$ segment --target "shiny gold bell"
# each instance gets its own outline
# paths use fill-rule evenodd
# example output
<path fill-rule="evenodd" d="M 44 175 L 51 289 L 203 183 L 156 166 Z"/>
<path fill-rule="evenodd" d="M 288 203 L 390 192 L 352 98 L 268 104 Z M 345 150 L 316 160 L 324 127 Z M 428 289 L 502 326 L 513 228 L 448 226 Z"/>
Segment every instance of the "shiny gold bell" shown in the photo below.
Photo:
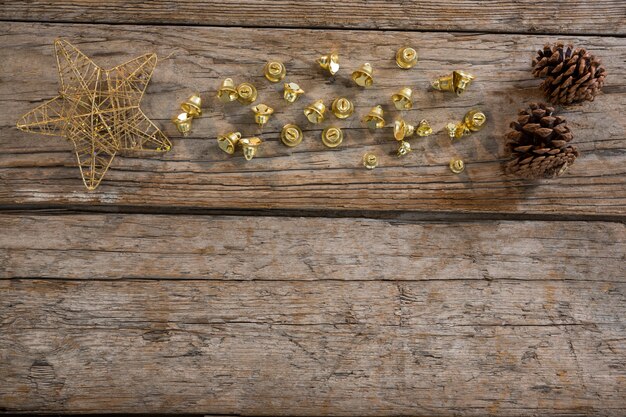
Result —
<path fill-rule="evenodd" d="M 197 94 L 194 94 L 188 98 L 185 102 L 181 103 L 181 109 L 188 114 L 191 118 L 197 117 L 202 115 L 201 105 L 202 103 L 201 97 Z"/>
<path fill-rule="evenodd" d="M 384 116 L 384 112 L 381 106 L 377 105 L 371 109 L 369 113 L 363 118 L 363 122 L 371 129 L 379 129 L 384 127 L 385 123 Z"/>
<path fill-rule="evenodd" d="M 373 76 L 372 78 L 373 70 L 371 64 L 365 63 L 357 70 L 352 73 L 352 78 L 354 82 L 358 85 L 362 87 L 370 87 L 373 83 Z"/>
<path fill-rule="evenodd" d="M 245 82 L 238 85 L 236 89 L 237 95 L 237 99 L 240 103 L 244 105 L 253 103 L 257 98 L 258 93 L 256 88 L 252 83 Z"/>
<path fill-rule="evenodd" d="M 245 159 L 249 161 L 257 155 L 258 149 L 262 143 L 261 139 L 257 137 L 250 138 L 244 138 L 239 141 L 242 148 L 243 154 Z"/>
<path fill-rule="evenodd" d="M 447 123 L 446 128 L 451 139 L 458 139 L 473 132 L 479 131 L 485 126 L 487 118 L 483 112 L 474 109 L 470 111 L 464 116 L 463 121 L 456 123 Z"/>
<path fill-rule="evenodd" d="M 261 128 L 268 122 L 271 115 L 274 111 L 273 108 L 261 103 L 251 108 L 254 114 L 255 121 Z"/>
<path fill-rule="evenodd" d="M 172 121 L 176 126 L 178 131 L 184 135 L 182 136 L 187 136 L 191 130 L 192 120 L 193 118 L 186 112 L 184 112 L 179 114 L 179 115 L 172 119 Z"/>
<path fill-rule="evenodd" d="M 340 119 L 345 119 L 352 115 L 354 110 L 354 106 L 352 102 L 346 98 L 340 97 L 342 98 L 336 98 L 333 102 L 331 108 L 332 111 L 335 116 Z"/>
<path fill-rule="evenodd" d="M 461 159 L 452 159 L 449 164 L 449 167 L 452 172 L 456 174 L 459 174 L 464 171 L 465 168 L 464 163 Z"/>
<path fill-rule="evenodd" d="M 486 122 L 486 115 L 482 112 L 475 109 L 468 112 L 464 117 L 464 124 L 473 132 L 481 130 L 484 126 Z"/>
<path fill-rule="evenodd" d="M 408 87 L 405 87 L 396 93 L 392 95 L 392 100 L 397 110 L 410 110 L 412 107 L 412 89 Z"/>
<path fill-rule="evenodd" d="M 419 122 L 419 123 L 415 131 L 417 135 L 421 137 L 425 137 L 430 135 L 434 132 L 428 122 L 424 119 Z"/>
<path fill-rule="evenodd" d="M 396 62 L 399 67 L 403 69 L 407 69 L 411 68 L 417 64 L 418 59 L 418 55 L 415 49 L 408 47 L 402 47 L 397 51 L 396 56 Z"/>
<path fill-rule="evenodd" d="M 339 128 L 333 127 L 329 127 L 324 129 L 322 133 L 322 141 L 324 145 L 330 148 L 334 148 L 338 146 L 342 143 L 343 139 L 343 131 Z"/>
<path fill-rule="evenodd" d="M 363 164 L 366 168 L 371 170 L 377 167 L 378 165 L 378 159 L 376 155 L 372 153 L 366 153 L 363 157 Z"/>
<path fill-rule="evenodd" d="M 233 81 L 231 78 L 226 78 L 222 83 L 220 88 L 218 89 L 217 96 L 221 102 L 231 102 L 238 99 L 238 93 Z"/>
<path fill-rule="evenodd" d="M 409 124 L 402 119 L 394 121 L 394 127 L 393 131 L 394 133 L 394 137 L 397 141 L 401 141 L 413 135 L 415 131 L 415 126 Z"/>
<path fill-rule="evenodd" d="M 326 111 L 326 107 L 321 99 L 304 108 L 304 114 L 310 122 L 315 124 L 319 123 L 324 120 L 325 116 L 324 115 Z"/>
<path fill-rule="evenodd" d="M 406 141 L 400 141 L 400 143 L 397 152 L 397 156 L 400 157 L 405 156 L 412 151 L 410 144 Z"/>
<path fill-rule="evenodd" d="M 289 102 L 292 103 L 296 101 L 299 97 L 300 95 L 304 94 L 304 90 L 302 90 L 298 84 L 291 82 L 293 83 L 285 83 L 284 86 L 284 99 Z"/>
<path fill-rule="evenodd" d="M 474 76 L 468 73 L 461 71 L 454 70 L 452 74 L 440 77 L 432 83 L 433 88 L 437 90 L 455 92 L 459 96 L 468 88 L 471 83 L 475 78 Z"/>
<path fill-rule="evenodd" d="M 336 74 L 339 69 L 339 56 L 335 51 L 327 55 L 324 55 L 317 59 L 317 63 L 318 62 L 322 69 L 328 71 L 331 76 Z"/>
<path fill-rule="evenodd" d="M 283 127 L 281 133 L 281 140 L 286 146 L 290 147 L 294 147 L 298 145 L 302 142 L 303 138 L 303 133 L 301 129 L 297 125 L 293 124 L 288 124 Z"/>
<path fill-rule="evenodd" d="M 228 154 L 233 155 L 241 138 L 241 132 L 232 132 L 225 135 L 218 136 L 217 141 L 218 141 L 218 145 L 220 149 Z"/>
<path fill-rule="evenodd" d="M 270 61 L 265 65 L 264 70 L 264 74 L 267 79 L 272 82 L 276 83 L 282 80 L 286 75 L 286 69 L 285 65 L 281 62 L 275 61 Z"/>

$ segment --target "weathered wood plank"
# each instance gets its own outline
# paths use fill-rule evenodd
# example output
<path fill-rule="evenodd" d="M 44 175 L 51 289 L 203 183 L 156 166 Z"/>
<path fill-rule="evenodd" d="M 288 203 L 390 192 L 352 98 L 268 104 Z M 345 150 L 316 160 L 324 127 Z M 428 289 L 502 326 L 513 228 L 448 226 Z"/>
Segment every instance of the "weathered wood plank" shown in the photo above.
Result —
<path fill-rule="evenodd" d="M 624 397 L 626 386 L 625 283 L 560 282 L 466 281 L 394 283 L 390 282 L 317 282 L 313 283 L 172 281 L 81 281 L 0 280 L 0 359 L 0 409 L 4 411 L 75 412 L 189 412 L 226 414 L 305 415 L 423 415 L 442 416 L 585 415 L 622 416 L 626 411 Z"/>
<path fill-rule="evenodd" d="M 17 278 L 24 277 L 90 279 L 149 278 L 243 280 L 442 280 L 456 279 L 477 280 L 517 279 L 532 280 L 588 280 L 625 282 L 626 226 L 621 223 L 595 222 L 498 222 L 420 223 L 359 219 L 122 215 L 43 215 L 0 215 L 0 278 Z"/>
<path fill-rule="evenodd" d="M 1 2 L 0 19 L 13 20 L 77 22 L 190 24 L 230 26 L 304 27 L 416 30 L 510 32 L 589 34 L 602 34 L 613 35 L 626 33 L 626 5 L 621 0 L 599 0 L 592 2 L 573 0 L 547 2 L 532 0 L 501 0 L 479 3 L 472 1 L 444 1 L 433 2 L 413 0 L 398 2 L 379 0 L 344 0 L 340 2 L 330 0 L 302 1 L 285 0 L 225 1 L 202 0 L 154 1 L 86 0 L 60 1 L 31 0 Z"/>
<path fill-rule="evenodd" d="M 623 215 L 626 211 L 626 118 L 626 92 L 620 82 L 626 75 L 626 43 L 621 38 L 595 37 L 562 38 L 596 51 L 604 60 L 611 74 L 604 94 L 593 103 L 575 106 L 565 113 L 573 127 L 582 156 L 563 178 L 534 184 L 504 177 L 500 167 L 504 156 L 503 136 L 520 105 L 541 98 L 528 68 L 535 48 L 555 37 L 536 36 L 342 31 L 321 32 L 308 30 L 275 30 L 228 28 L 197 28 L 55 25 L 12 23 L 3 25 L 0 71 L 9 82 L 0 83 L 0 204 L 85 204 L 233 208 L 407 210 L 475 212 Z M 103 66 L 115 65 L 139 54 L 155 50 L 160 56 L 175 55 L 159 64 L 142 107 L 173 137 L 174 149 L 168 154 L 156 159 L 116 158 L 102 186 L 94 193 L 85 193 L 68 143 L 16 131 L 14 125 L 19 116 L 59 89 L 51 40 L 61 34 L 71 39 Z M 400 114 L 390 110 L 390 94 L 405 84 L 416 89 L 416 108 L 404 116 L 411 122 L 426 117 L 438 131 L 476 105 L 485 111 L 490 119 L 485 130 L 452 144 L 443 132 L 423 140 L 414 140 L 414 153 L 401 160 L 392 155 L 396 147 L 389 128 L 371 134 L 358 120 L 376 103 L 385 104 L 389 125 Z M 223 106 L 213 97 L 221 79 L 227 76 L 256 83 L 260 90 L 260 98 L 278 110 L 261 136 L 266 140 L 260 156 L 249 162 L 221 153 L 213 139 L 219 134 L 238 128 L 244 135 L 260 134 L 249 108 L 235 104 Z M 324 98 L 327 103 L 340 94 L 355 99 L 356 115 L 342 122 L 331 116 L 320 127 L 308 124 L 301 109 L 315 98 Z M 261 74 L 263 63 L 271 57 L 287 61 L 289 80 L 299 81 L 309 94 L 289 107 L 281 99 L 281 86 L 270 85 Z M 196 121 L 193 135 L 181 139 L 169 121 L 181 99 L 198 89 L 206 100 L 206 116 Z M 429 80 L 455 68 L 467 68 L 479 78 L 466 94 L 457 99 L 428 89 Z M 316 67 L 315 56 L 336 47 L 342 52 L 344 67 L 332 83 Z M 369 90 L 357 90 L 348 80 L 350 71 L 367 59 L 375 67 L 376 85 Z M 400 71 L 392 60 L 397 47 L 413 43 L 422 57 L 417 70 Z M 277 137 L 283 124 L 296 121 L 307 135 L 301 147 L 287 149 Z M 318 139 L 322 128 L 333 124 L 344 128 L 347 136 L 340 148 L 328 151 Z M 363 169 L 360 162 L 365 151 L 375 151 L 381 158 L 381 167 L 373 171 Z M 464 174 L 453 175 L 446 166 L 452 157 L 462 157 L 468 165 Z"/>

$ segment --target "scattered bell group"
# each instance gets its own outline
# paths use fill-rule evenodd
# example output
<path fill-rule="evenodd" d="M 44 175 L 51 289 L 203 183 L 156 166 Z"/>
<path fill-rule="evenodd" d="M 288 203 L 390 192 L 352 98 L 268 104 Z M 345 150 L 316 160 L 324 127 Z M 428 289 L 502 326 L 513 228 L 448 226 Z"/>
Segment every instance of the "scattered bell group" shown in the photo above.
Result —
<path fill-rule="evenodd" d="M 426 120 L 422 120 L 416 125 L 411 125 L 401 118 L 393 123 L 393 136 L 399 145 L 396 154 L 401 157 L 412 151 L 408 139 L 413 136 L 422 137 L 430 136 L 434 131 Z M 236 85 L 232 78 L 225 78 L 217 91 L 217 98 L 224 103 L 236 101 L 243 105 L 250 105 L 258 99 L 258 92 L 255 86 L 247 81 Z M 251 160 L 257 153 L 263 141 L 258 137 L 243 138 L 240 132 L 231 132 L 217 137 L 218 148 L 231 155 L 240 150 L 246 160 Z M 460 122 L 448 123 L 445 127 L 451 140 L 457 139 L 483 128 L 486 122 L 485 113 L 475 109 L 468 112 Z M 459 96 L 465 92 L 475 77 L 463 71 L 455 70 L 451 74 L 440 77 L 432 82 L 433 89 L 446 92 L 452 92 Z M 172 119 L 179 132 L 185 136 L 191 131 L 193 119 L 202 115 L 200 95 L 194 94 L 179 107 L 184 111 Z M 303 107 L 303 112 L 309 122 L 317 125 L 326 119 L 327 107 L 321 98 Z M 284 145 L 294 148 L 303 141 L 303 130 L 292 122 L 283 126 L 280 138 Z M 354 113 L 354 103 L 346 97 L 338 97 L 333 100 L 330 106 L 331 113 L 339 120 L 349 118 Z M 359 87 L 368 88 L 374 84 L 373 69 L 371 63 L 364 63 L 350 75 L 352 80 Z M 402 87 L 390 97 L 397 111 L 405 111 L 413 108 L 413 90 L 408 87 Z M 418 63 L 418 52 L 409 46 L 398 49 L 395 57 L 397 66 L 402 69 L 410 69 Z M 386 124 L 382 105 L 375 105 L 362 119 L 363 124 L 372 130 L 384 128 Z M 266 79 L 273 83 L 282 82 L 288 73 L 283 62 L 271 61 L 264 66 L 263 72 Z M 322 143 L 329 148 L 337 147 L 342 143 L 344 136 L 340 127 L 331 126 L 323 129 L 321 136 Z M 340 70 L 340 59 L 337 52 L 332 52 L 317 59 L 317 63 L 328 75 L 333 76 Z M 256 123 L 261 129 L 267 124 L 275 110 L 271 106 L 261 103 L 251 108 Z M 305 92 L 296 82 L 284 82 L 283 99 L 290 104 L 296 102 Z M 363 157 L 363 165 L 368 169 L 373 169 L 378 166 L 379 160 L 374 153 L 366 153 Z M 451 171 L 458 174 L 464 170 L 464 162 L 459 159 L 453 159 L 449 166 Z"/>

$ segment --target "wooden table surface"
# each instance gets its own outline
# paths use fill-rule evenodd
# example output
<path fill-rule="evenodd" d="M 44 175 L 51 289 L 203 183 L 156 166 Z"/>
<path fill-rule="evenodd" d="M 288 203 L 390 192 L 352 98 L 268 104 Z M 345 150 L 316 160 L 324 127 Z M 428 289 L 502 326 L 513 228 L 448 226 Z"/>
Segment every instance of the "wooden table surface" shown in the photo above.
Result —
<path fill-rule="evenodd" d="M 626 407 L 626 4 L 623 0 L 575 1 L 414 1 L 209 1 L 0 1 L 0 413 L 177 413 L 223 415 L 625 416 Z M 151 51 L 161 57 L 141 107 L 172 139 L 173 151 L 152 158 L 116 157 L 98 191 L 85 191 L 68 142 L 20 132 L 14 127 L 19 116 L 56 94 L 59 86 L 52 41 L 63 36 L 106 69 Z M 562 178 L 530 182 L 504 177 L 501 167 L 506 158 L 503 136 L 519 108 L 542 97 L 529 67 L 536 49 L 557 39 L 584 47 L 601 57 L 610 75 L 597 100 L 560 110 L 572 127 L 581 156 Z M 245 136 L 259 134 L 247 106 L 218 103 L 214 93 L 224 77 L 256 84 L 261 100 L 277 110 L 264 132 L 262 153 L 250 162 L 223 154 L 216 146 L 215 136 L 238 128 Z M 404 115 L 411 123 L 426 117 L 439 134 L 414 142 L 415 153 L 396 159 L 389 128 L 371 133 L 358 120 L 377 102 L 386 105 L 388 123 L 399 115 L 389 107 L 389 94 L 406 84 L 415 88 L 415 108 Z M 356 114 L 343 122 L 330 117 L 321 125 L 306 124 L 301 107 L 319 97 L 328 103 L 342 94 L 355 100 Z M 265 81 L 261 67 L 272 58 L 286 62 L 289 80 L 298 81 L 308 93 L 292 106 L 281 100 L 281 86 Z M 188 137 L 181 137 L 169 121 L 180 102 L 196 90 L 204 98 L 205 112 Z M 485 111 L 489 125 L 481 131 L 452 144 L 440 129 L 475 106 Z M 427 88 L 431 79 L 454 69 L 466 69 L 478 78 L 459 99 Z M 352 86 L 348 73 L 367 60 L 375 67 L 375 86 L 364 91 Z M 322 75 L 314 58 L 333 49 L 340 51 L 342 68 L 334 81 Z M 292 121 L 304 127 L 305 141 L 297 148 L 286 148 L 278 139 L 281 126 Z M 413 45 L 421 56 L 417 67 L 406 72 L 395 67 L 394 52 L 401 46 Z M 329 125 L 343 126 L 346 136 L 342 147 L 330 151 L 320 143 L 320 131 Z M 369 150 L 380 155 L 381 166 L 371 172 L 361 166 L 362 155 Z M 460 176 L 446 167 L 452 157 L 461 157 L 468 167 Z"/>

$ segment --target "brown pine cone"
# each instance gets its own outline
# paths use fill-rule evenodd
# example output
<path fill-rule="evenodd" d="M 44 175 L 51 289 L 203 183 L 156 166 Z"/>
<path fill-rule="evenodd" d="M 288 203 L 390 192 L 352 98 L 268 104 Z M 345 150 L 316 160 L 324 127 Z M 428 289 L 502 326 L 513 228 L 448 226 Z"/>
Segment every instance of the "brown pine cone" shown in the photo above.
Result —
<path fill-rule="evenodd" d="M 571 45 L 566 46 L 562 43 L 557 43 L 553 45 L 546 45 L 543 49 L 538 51 L 538 56 L 532 61 L 533 69 L 532 73 L 536 77 L 546 78 L 540 86 L 550 103 L 567 105 L 587 100 L 592 102 L 603 85 L 607 73 L 600 60 L 584 49 L 580 48 L 573 49 Z"/>
<path fill-rule="evenodd" d="M 512 155 L 512 159 L 505 164 L 505 171 L 510 174 L 527 179 L 550 178 L 561 175 L 574 161 L 579 154 L 576 148 L 567 144 L 574 138 L 563 117 L 553 115 L 554 108 L 542 103 L 531 103 L 528 109 L 519 111 L 518 120 L 510 124 L 512 130 L 506 134 L 507 146 Z"/>

